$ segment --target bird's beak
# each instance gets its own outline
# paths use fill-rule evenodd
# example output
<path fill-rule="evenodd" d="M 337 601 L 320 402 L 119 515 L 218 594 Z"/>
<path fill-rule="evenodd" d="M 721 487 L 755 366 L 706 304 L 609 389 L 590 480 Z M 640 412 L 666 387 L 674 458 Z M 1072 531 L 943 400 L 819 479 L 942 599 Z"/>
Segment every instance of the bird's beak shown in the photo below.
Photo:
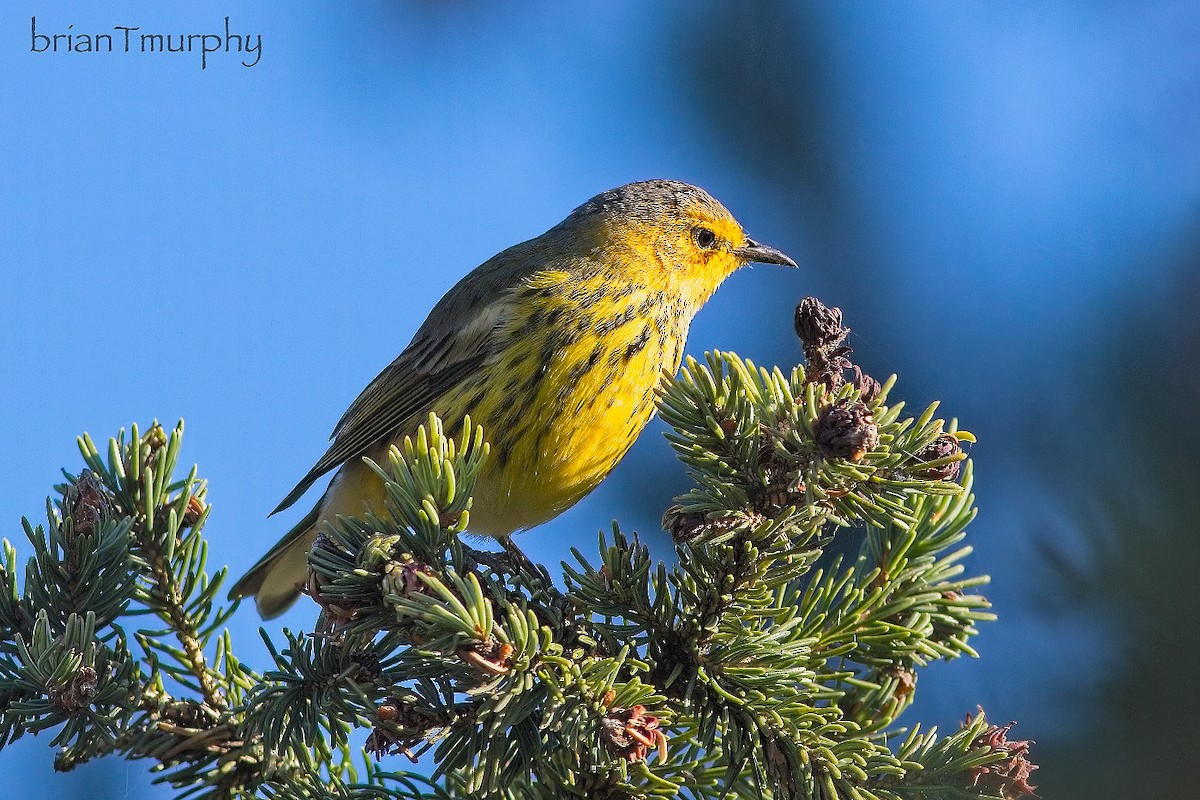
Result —
<path fill-rule="evenodd" d="M 791 258 L 782 252 L 772 247 L 758 243 L 751 239 L 746 238 L 744 246 L 732 249 L 733 254 L 746 261 L 750 262 L 776 264 L 792 267 L 798 267 L 797 263 Z"/>

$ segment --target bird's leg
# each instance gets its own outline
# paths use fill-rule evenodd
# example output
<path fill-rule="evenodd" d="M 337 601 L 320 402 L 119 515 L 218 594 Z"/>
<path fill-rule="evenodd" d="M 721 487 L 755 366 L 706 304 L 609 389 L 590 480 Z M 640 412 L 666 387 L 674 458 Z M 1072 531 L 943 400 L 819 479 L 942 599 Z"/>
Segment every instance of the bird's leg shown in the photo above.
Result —
<path fill-rule="evenodd" d="M 543 590 L 552 594 L 557 594 L 548 571 L 542 566 L 529 559 L 518 547 L 510 536 L 503 536 L 498 538 L 513 568 L 514 573 L 520 572 L 524 574 Z"/>
<path fill-rule="evenodd" d="M 571 604 L 567 597 L 555 586 L 547 569 L 528 558 L 513 541 L 509 536 L 498 537 L 504 551 L 505 559 L 510 562 L 511 575 L 521 575 L 535 599 L 540 594 L 547 604 L 544 609 L 534 608 L 535 613 L 541 621 L 555 630 L 575 636 L 578 632 L 573 630 Z"/>
<path fill-rule="evenodd" d="M 464 566 L 467 571 L 473 571 L 482 566 L 497 574 L 504 574 L 512 569 L 506 562 L 505 554 L 496 552 L 475 549 L 461 542 L 462 550 L 464 554 Z"/>
<path fill-rule="evenodd" d="M 554 586 L 547 570 L 530 559 L 513 543 L 510 537 L 497 537 L 503 548 L 503 553 L 476 550 L 466 545 L 462 545 L 465 558 L 464 566 L 470 571 L 482 565 L 498 576 L 510 576 L 515 585 L 521 585 L 531 592 L 531 598 L 543 598 L 547 605 L 541 609 L 536 602 L 533 609 L 541 621 L 555 629 L 560 629 L 571 616 L 569 609 L 570 604 L 565 595 Z"/>
<path fill-rule="evenodd" d="M 508 575 L 524 577 L 523 583 L 531 584 L 531 588 L 555 593 L 552 581 L 547 570 L 530 559 L 513 543 L 510 537 L 497 537 L 503 548 L 503 553 L 474 549 L 462 543 L 463 552 L 467 559 L 466 564 L 467 569 L 473 569 L 478 565 L 484 566 L 497 575 Z"/>

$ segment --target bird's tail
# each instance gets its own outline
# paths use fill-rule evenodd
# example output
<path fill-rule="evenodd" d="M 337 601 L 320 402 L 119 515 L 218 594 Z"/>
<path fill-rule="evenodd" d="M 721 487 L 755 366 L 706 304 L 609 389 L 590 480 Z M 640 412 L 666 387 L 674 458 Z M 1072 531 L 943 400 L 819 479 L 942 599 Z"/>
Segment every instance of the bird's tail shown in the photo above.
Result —
<path fill-rule="evenodd" d="M 253 596 L 258 610 L 263 619 L 269 619 L 282 614 L 299 596 L 307 571 L 307 554 L 316 537 L 319 503 L 298 523 L 232 587 L 228 595 L 230 600 Z"/>

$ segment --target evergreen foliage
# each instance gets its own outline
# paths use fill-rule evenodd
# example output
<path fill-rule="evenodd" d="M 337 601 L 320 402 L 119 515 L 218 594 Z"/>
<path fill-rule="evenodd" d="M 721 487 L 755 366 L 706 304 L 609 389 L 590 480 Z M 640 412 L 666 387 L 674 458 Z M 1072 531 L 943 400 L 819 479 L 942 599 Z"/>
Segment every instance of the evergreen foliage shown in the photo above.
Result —
<path fill-rule="evenodd" d="M 993 619 L 977 589 L 987 578 L 964 573 L 965 528 L 975 515 L 971 470 L 958 443 L 973 439 L 930 407 L 913 419 L 888 398 L 895 379 L 880 385 L 850 365 L 839 312 L 808 299 L 796 318 L 810 368 L 766 370 L 726 352 L 690 361 L 659 398 L 670 441 L 696 483 L 663 518 L 676 543 L 674 564 L 656 562 L 643 542 L 614 526 L 593 557 L 574 551 L 559 585 L 508 543 L 503 553 L 474 551 L 458 537 L 470 525 L 471 488 L 488 451 L 484 431 L 469 420 L 451 432 L 434 416 L 375 470 L 387 481 L 388 515 L 340 519 L 327 526 L 310 553 L 309 595 L 320 607 L 314 632 L 264 636 L 274 662 L 258 673 L 237 660 L 225 625 L 235 608 L 217 602 L 225 569 L 207 575 L 205 486 L 194 469 L 177 478 L 183 424 L 169 434 L 157 425 L 111 440 L 104 456 L 85 434 L 80 443 L 86 469 L 60 486 L 43 527 L 23 523 L 32 551 L 20 582 L 17 550 L 5 540 L 0 593 L 0 744 L 52 729 L 58 770 L 109 754 L 148 759 L 182 798 L 493 798 L 1015 798 L 1030 794 L 1028 743 L 1011 741 L 981 713 L 948 736 L 896 723 L 915 695 L 918 671 L 932 661 L 970 655 L 977 623 Z M 431 777 L 394 768 L 400 755 L 434 764 Z M 356 763 L 350 733 L 367 728 L 369 758 Z"/>

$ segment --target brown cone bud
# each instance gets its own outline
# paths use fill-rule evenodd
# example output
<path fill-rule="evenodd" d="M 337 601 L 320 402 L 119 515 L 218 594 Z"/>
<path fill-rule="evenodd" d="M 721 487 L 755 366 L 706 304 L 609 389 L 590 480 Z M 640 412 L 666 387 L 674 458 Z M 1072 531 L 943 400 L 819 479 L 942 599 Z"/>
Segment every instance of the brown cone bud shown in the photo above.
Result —
<path fill-rule="evenodd" d="M 897 684 L 894 693 L 895 697 L 900 700 L 907 699 L 915 690 L 917 679 L 917 673 L 910 670 L 899 667 L 894 667 L 888 672 L 892 677 L 896 678 Z"/>
<path fill-rule="evenodd" d="M 699 534 L 705 523 L 704 514 L 684 512 L 681 506 L 675 505 L 667 509 L 662 519 L 662 528 L 669 533 L 675 542 L 687 542 L 693 540 Z"/>
<path fill-rule="evenodd" d="M 66 511 L 73 521 L 73 528 L 76 533 L 89 535 L 94 532 L 102 517 L 111 512 L 112 503 L 108 495 L 104 492 L 102 484 L 91 471 L 85 469 L 71 485 L 66 488 L 65 499 Z"/>
<path fill-rule="evenodd" d="M 607 747 L 613 752 L 631 762 L 644 760 L 651 750 L 658 749 L 660 764 L 666 760 L 667 742 L 657 717 L 646 713 L 646 708 L 638 704 L 630 708 L 612 708 L 606 713 L 601 721 L 601 735 Z"/>
<path fill-rule="evenodd" d="M 492 677 L 506 674 L 511 670 L 511 660 L 515 650 L 511 644 L 498 642 L 490 638 L 484 641 L 478 641 L 473 644 L 460 647 L 457 652 L 458 656 L 464 661 L 476 668 L 477 672 L 486 677 Z"/>
<path fill-rule="evenodd" d="M 864 403 L 869 404 L 878 398 L 882 390 L 882 386 L 877 380 L 866 374 L 856 365 L 852 368 L 855 374 L 855 387 L 859 392 L 861 399 Z"/>
<path fill-rule="evenodd" d="M 878 444 L 878 427 L 864 404 L 856 401 L 826 407 L 817 419 L 814 431 L 815 441 L 822 455 L 827 458 L 838 458 L 859 461 Z"/>
<path fill-rule="evenodd" d="M 1018 800 L 1025 797 L 1038 797 L 1035 793 L 1036 787 L 1028 783 L 1032 773 L 1039 767 L 1028 760 L 1030 747 L 1033 742 L 1028 740 L 1007 740 L 1007 734 L 1015 723 L 1002 726 L 991 725 L 973 741 L 972 746 L 976 748 L 984 747 L 996 752 L 1003 752 L 1007 756 L 1000 761 L 969 769 L 966 774 L 966 783 L 968 787 L 977 791 L 1011 800 Z"/>
<path fill-rule="evenodd" d="M 914 461 L 919 462 L 927 462 L 952 456 L 961 452 L 961 447 L 956 437 L 951 434 L 943 434 L 915 454 Z M 938 480 L 945 481 L 955 479 L 959 474 L 961 462 L 956 461 L 929 468 L 922 469 L 917 463 L 911 471 L 914 476 L 930 480 Z"/>
<path fill-rule="evenodd" d="M 806 297 L 796 307 L 794 319 L 795 330 L 806 350 L 813 348 L 825 349 L 840 345 L 850 332 L 850 328 L 842 326 L 842 310 L 836 307 L 831 308 L 825 307 L 816 297 Z"/>
<path fill-rule="evenodd" d="M 813 297 L 807 297 L 797 306 L 794 321 L 797 334 L 801 340 L 808 365 L 806 380 L 813 383 L 821 383 L 831 391 L 837 389 L 843 382 L 842 372 L 852 365 L 847 357 L 852 348 L 842 344 L 850 332 L 849 328 L 842 325 L 842 313 L 840 309 L 826 307 Z"/>
<path fill-rule="evenodd" d="M 96 670 L 89 666 L 82 666 L 65 686 L 53 686 L 49 688 L 48 698 L 60 711 L 71 712 L 77 711 L 89 705 L 97 693 L 98 677 Z"/>

